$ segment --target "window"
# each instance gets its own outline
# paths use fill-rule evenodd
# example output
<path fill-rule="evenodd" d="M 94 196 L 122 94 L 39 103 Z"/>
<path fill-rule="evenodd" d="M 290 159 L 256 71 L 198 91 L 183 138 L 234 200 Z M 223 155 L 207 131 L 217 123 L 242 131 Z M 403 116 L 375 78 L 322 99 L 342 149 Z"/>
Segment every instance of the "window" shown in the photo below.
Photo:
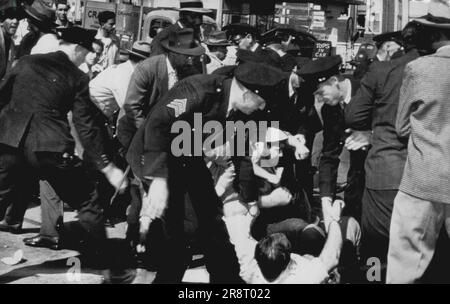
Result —
<path fill-rule="evenodd" d="M 367 0 L 366 11 L 366 22 L 365 27 L 367 32 L 369 33 L 378 34 L 382 33 L 382 27 L 383 5 L 383 0 Z"/>

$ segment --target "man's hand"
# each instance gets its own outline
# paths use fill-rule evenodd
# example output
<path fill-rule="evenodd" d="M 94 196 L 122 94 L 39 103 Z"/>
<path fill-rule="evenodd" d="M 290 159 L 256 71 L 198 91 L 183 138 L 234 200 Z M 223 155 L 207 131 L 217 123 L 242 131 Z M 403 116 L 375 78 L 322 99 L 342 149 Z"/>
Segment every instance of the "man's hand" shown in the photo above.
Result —
<path fill-rule="evenodd" d="M 120 169 L 116 167 L 113 163 L 109 163 L 106 167 L 101 170 L 105 175 L 110 184 L 117 190 L 119 190 L 119 192 L 123 192 L 127 187 L 128 185 L 128 181 L 126 176 L 124 172 Z"/>
<path fill-rule="evenodd" d="M 287 189 L 283 187 L 279 187 L 272 191 L 269 196 L 272 203 L 272 206 L 284 206 L 290 203 L 290 202 L 292 198 L 292 194 Z"/>
<path fill-rule="evenodd" d="M 305 146 L 306 142 L 304 135 L 300 134 L 296 134 L 298 135 L 288 137 L 288 144 L 295 148 L 295 156 L 297 160 L 301 160 L 305 159 L 309 156 L 310 150 Z"/>
<path fill-rule="evenodd" d="M 234 180 L 235 176 L 235 172 L 234 165 L 230 165 L 222 174 L 219 178 L 216 184 L 215 188 L 217 193 L 219 197 L 223 195 L 226 191 L 232 184 Z"/>
<path fill-rule="evenodd" d="M 169 196 L 168 190 L 167 179 L 163 178 L 155 178 L 152 182 L 148 191 L 148 195 L 143 197 L 143 205 L 145 204 L 149 206 L 145 214 L 147 216 L 152 220 L 157 218 L 161 218 L 164 212 L 167 207 L 168 199 L 168 194 Z"/>
<path fill-rule="evenodd" d="M 333 203 L 331 198 L 329 197 L 323 197 L 322 200 L 322 209 L 324 221 L 325 228 L 328 233 L 329 224 L 333 221 L 338 221 L 341 219 L 341 215 L 342 211 L 345 206 L 345 205 L 344 201 L 340 200 L 335 200 Z"/>
<path fill-rule="evenodd" d="M 362 149 L 363 150 L 367 150 L 367 148 L 371 143 L 372 132 L 370 131 L 356 131 L 349 129 L 345 130 L 346 133 L 351 133 L 351 135 L 347 138 L 345 142 L 345 146 L 348 150 L 353 151 Z"/>

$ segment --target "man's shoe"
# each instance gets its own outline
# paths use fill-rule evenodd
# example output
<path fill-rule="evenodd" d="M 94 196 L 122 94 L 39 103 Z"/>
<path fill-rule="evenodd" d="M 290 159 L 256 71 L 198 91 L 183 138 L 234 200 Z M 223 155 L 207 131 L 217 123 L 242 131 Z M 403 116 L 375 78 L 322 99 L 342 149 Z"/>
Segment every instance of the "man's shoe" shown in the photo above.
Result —
<path fill-rule="evenodd" d="M 5 220 L 1 220 L 3 221 L 0 221 L 0 231 L 2 231 L 14 233 L 16 234 L 21 232 L 22 228 L 22 223 L 14 224 L 8 224 Z"/>
<path fill-rule="evenodd" d="M 37 236 L 26 238 L 23 241 L 27 246 L 48 248 L 54 250 L 59 250 L 61 249 L 61 245 L 58 237 L 50 237 L 38 235 Z"/>

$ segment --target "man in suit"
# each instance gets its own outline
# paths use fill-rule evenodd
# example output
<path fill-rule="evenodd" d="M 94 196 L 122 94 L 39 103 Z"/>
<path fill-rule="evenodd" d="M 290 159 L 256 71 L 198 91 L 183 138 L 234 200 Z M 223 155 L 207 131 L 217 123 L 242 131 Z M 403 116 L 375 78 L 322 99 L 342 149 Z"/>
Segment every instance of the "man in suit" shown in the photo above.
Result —
<path fill-rule="evenodd" d="M 336 192 L 337 174 L 340 161 L 339 157 L 344 146 L 345 139 L 348 134 L 345 126 L 344 113 L 344 109 L 357 90 L 357 83 L 347 78 L 340 74 L 339 70 L 342 60 L 340 56 L 330 56 L 313 61 L 304 65 L 300 71 L 300 75 L 310 78 L 314 78 L 318 84 L 318 89 L 315 94 L 320 103 L 324 103 L 321 109 L 321 113 L 323 124 L 323 146 L 319 166 L 319 185 L 323 212 L 327 213 L 335 198 Z M 347 184 L 344 195 L 347 212 L 357 219 L 361 218 L 359 212 L 364 185 L 364 161 L 366 156 L 366 152 L 361 150 L 350 153 L 350 166 L 347 177 Z"/>
<path fill-rule="evenodd" d="M 189 156 L 185 154 L 176 157 L 171 149 L 172 140 L 176 134 L 170 133 L 175 123 L 183 121 L 193 126 L 195 113 L 200 114 L 204 122 L 215 121 L 225 127 L 225 120 L 233 120 L 236 110 L 245 116 L 264 108 L 272 102 L 283 77 L 280 71 L 264 64 L 250 62 L 238 66 L 231 77 L 224 75 L 197 75 L 186 78 L 175 85 L 160 101 L 146 119 L 145 123 L 138 131 L 130 147 L 127 157 L 133 171 L 137 175 L 149 186 L 148 195 L 144 198 L 141 216 L 141 231 L 145 234 L 149 227 L 159 221 L 162 222 L 167 239 L 163 246 L 165 258 L 161 263 L 155 282 L 181 282 L 186 266 L 183 236 L 183 223 L 184 213 L 183 208 L 184 194 L 188 192 L 199 221 L 200 234 L 206 259 L 206 265 L 212 283 L 239 282 L 239 269 L 234 250 L 230 243 L 222 217 L 222 204 L 215 191 L 211 175 L 202 156 Z M 199 148 L 190 146 L 189 150 L 194 151 Z"/>
<path fill-rule="evenodd" d="M 165 53 L 165 50 L 161 44 L 161 41 L 168 38 L 169 32 L 187 28 L 190 28 L 194 30 L 194 36 L 197 41 L 200 42 L 200 37 L 201 33 L 200 28 L 203 22 L 203 15 L 208 14 L 212 12 L 212 10 L 204 8 L 201 0 L 180 0 L 179 19 L 176 23 L 164 29 L 153 38 L 151 45 L 151 56 L 159 55 Z"/>
<path fill-rule="evenodd" d="M 405 141 L 398 137 L 395 128 L 395 122 L 397 111 L 400 88 L 403 77 L 403 71 L 406 65 L 419 57 L 419 40 L 422 34 L 415 23 L 409 23 L 403 31 L 403 43 L 407 54 L 397 59 L 389 61 L 373 63 L 368 72 L 361 82 L 360 89 L 345 109 L 345 119 L 347 127 L 355 131 L 346 141 L 346 147 L 351 151 L 356 151 L 367 145 L 372 144 L 365 163 L 366 183 L 362 203 L 362 245 L 361 252 L 363 265 L 371 257 L 378 257 L 383 265 L 382 277 L 384 282 L 389 240 L 389 229 L 394 199 L 397 194 L 407 154 Z M 366 132 L 369 123 L 371 132 Z"/>
<path fill-rule="evenodd" d="M 12 38 L 17 30 L 18 24 L 20 17 L 16 9 L 14 8 L 7 8 L 2 15 L 0 21 L 2 22 L 0 32 L 0 82 L 9 70 L 14 57 L 15 51 L 14 42 Z"/>
<path fill-rule="evenodd" d="M 430 1 L 427 15 L 417 20 L 426 30 L 426 37 L 430 37 L 435 54 L 422 57 L 411 62 L 406 66 L 401 90 L 396 123 L 397 135 L 403 139 L 409 138 L 406 163 L 398 193 L 395 198 L 390 229 L 390 238 L 388 256 L 387 283 L 413 283 L 418 281 L 427 269 L 434 254 L 437 239 L 442 227 L 450 234 L 450 193 L 448 185 L 450 184 L 450 140 L 449 136 L 450 116 L 450 105 L 449 101 L 450 89 L 450 53 L 450 0 Z"/>
<path fill-rule="evenodd" d="M 118 130 L 118 139 L 127 149 L 136 131 L 143 123 L 146 117 L 157 101 L 165 95 L 169 89 L 173 87 L 179 80 L 191 75 L 200 73 L 202 71 L 195 68 L 196 64 L 205 50 L 195 42 L 193 29 L 174 29 L 168 31 L 168 36 L 161 43 L 166 53 L 160 55 L 151 57 L 143 61 L 142 64 L 138 65 L 132 75 L 128 88 L 124 106 L 125 116 L 119 121 Z"/>
<path fill-rule="evenodd" d="M 77 68 L 91 49 L 94 38 L 87 30 L 77 27 L 73 27 L 63 30 L 59 51 L 47 54 L 32 55 L 22 59 L 12 71 L 11 74 L 0 89 L 0 206 L 3 208 L 11 203 L 20 204 L 25 208 L 29 200 L 30 192 L 27 187 L 38 179 L 47 180 L 62 199 L 78 210 L 77 237 L 83 240 L 86 247 L 81 248 L 91 252 L 104 252 L 107 248 L 103 209 L 105 203 L 97 193 L 95 181 L 87 174 L 85 165 L 74 154 L 74 140 L 71 136 L 67 113 L 72 110 L 74 123 L 85 149 L 85 158 L 96 164 L 112 185 L 118 189 L 122 189 L 127 185 L 123 181 L 123 172 L 108 160 L 106 142 L 102 128 L 96 117 L 100 112 L 89 99 L 88 77 Z M 6 220 L 7 225 L 17 224 Z M 112 262 L 108 256 L 109 267 Z"/>

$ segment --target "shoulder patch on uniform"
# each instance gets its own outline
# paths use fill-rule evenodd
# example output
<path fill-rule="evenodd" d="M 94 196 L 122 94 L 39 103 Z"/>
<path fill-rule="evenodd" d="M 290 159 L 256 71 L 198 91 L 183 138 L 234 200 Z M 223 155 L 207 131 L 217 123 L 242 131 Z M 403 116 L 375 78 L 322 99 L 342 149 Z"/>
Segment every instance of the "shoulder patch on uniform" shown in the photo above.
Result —
<path fill-rule="evenodd" d="M 186 111 L 186 109 L 187 99 L 174 99 L 174 100 L 170 102 L 167 106 L 168 107 L 174 109 L 175 113 L 175 117 L 178 117 Z"/>

